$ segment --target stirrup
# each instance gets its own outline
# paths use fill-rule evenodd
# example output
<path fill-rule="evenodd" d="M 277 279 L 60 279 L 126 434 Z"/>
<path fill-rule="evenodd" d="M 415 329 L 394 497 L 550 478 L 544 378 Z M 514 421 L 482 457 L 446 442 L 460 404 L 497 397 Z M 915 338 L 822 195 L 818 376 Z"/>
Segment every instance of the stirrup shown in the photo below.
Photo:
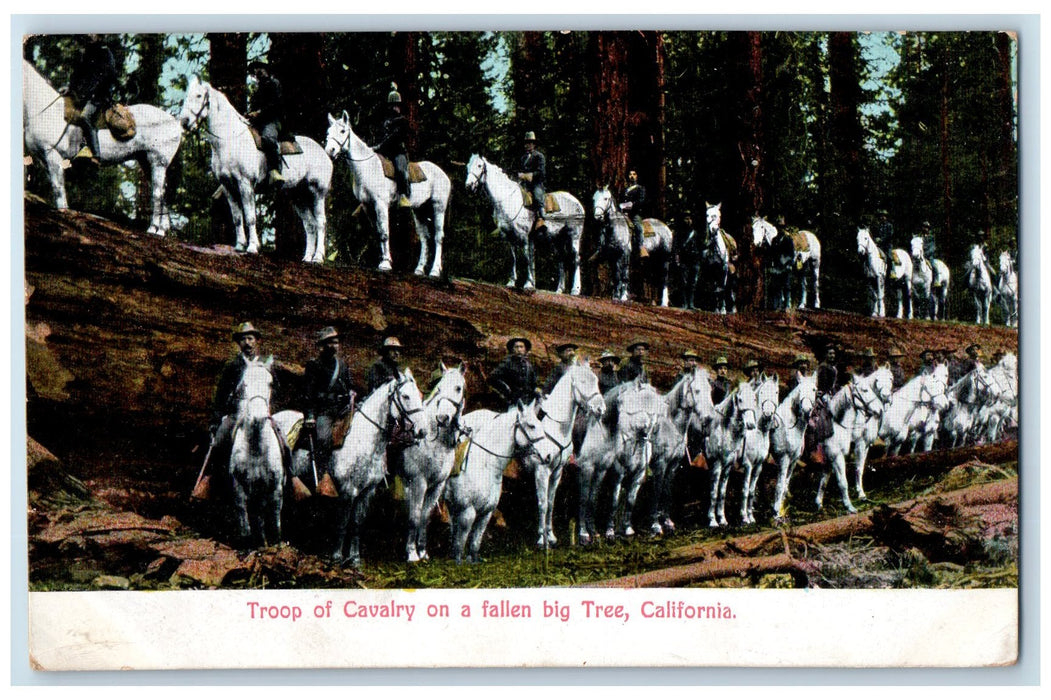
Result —
<path fill-rule="evenodd" d="M 270 169 L 268 176 L 268 183 L 273 184 L 285 181 L 285 179 L 277 169 Z"/>

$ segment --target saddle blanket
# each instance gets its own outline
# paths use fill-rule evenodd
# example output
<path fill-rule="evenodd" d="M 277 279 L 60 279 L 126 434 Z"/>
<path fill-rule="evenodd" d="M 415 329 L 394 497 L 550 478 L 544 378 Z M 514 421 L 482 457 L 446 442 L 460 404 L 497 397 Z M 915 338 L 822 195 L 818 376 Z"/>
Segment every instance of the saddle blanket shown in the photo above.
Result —
<path fill-rule="evenodd" d="M 417 162 L 410 162 L 408 172 L 410 184 L 423 182 L 427 180 L 426 175 Z M 383 168 L 384 176 L 388 179 L 394 179 L 395 175 L 395 171 L 393 162 L 384 156 L 377 154 L 381 161 Z"/>
<path fill-rule="evenodd" d="M 645 219 L 642 221 L 643 233 L 643 238 L 651 238 L 657 235 L 653 227 L 653 220 L 649 219 Z"/>
<path fill-rule="evenodd" d="M 545 197 L 544 210 L 545 214 L 549 213 L 553 213 L 561 211 L 557 201 L 551 193 L 545 193 Z M 521 190 L 525 207 L 530 207 L 533 203 L 534 199 L 532 193 L 521 186 Z"/>
<path fill-rule="evenodd" d="M 796 251 L 804 253 L 810 250 L 805 231 L 794 231 L 787 234 L 790 236 Z"/>
<path fill-rule="evenodd" d="M 130 110 L 124 104 L 116 104 L 98 115 L 96 126 L 97 131 L 107 127 L 115 141 L 128 141 L 136 136 L 136 123 Z M 73 123 L 81 116 L 81 110 L 77 108 L 73 98 L 69 96 L 64 96 L 64 118 L 67 123 Z"/>
<path fill-rule="evenodd" d="M 303 153 L 302 149 L 293 138 L 292 140 L 282 140 L 279 142 L 281 155 L 294 155 Z M 259 132 L 253 127 L 249 127 L 250 132 L 255 142 L 257 149 L 262 150 L 262 138 Z"/>

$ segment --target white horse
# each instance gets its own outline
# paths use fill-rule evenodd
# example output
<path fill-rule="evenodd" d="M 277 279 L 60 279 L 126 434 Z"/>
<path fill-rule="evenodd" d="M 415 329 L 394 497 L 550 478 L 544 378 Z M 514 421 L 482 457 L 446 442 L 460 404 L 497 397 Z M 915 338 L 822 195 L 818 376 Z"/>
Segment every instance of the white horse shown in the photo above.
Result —
<path fill-rule="evenodd" d="M 801 375 L 796 385 L 778 406 L 776 420 L 770 439 L 770 453 L 779 471 L 773 506 L 773 514 L 775 521 L 784 517 L 784 504 L 793 470 L 804 449 L 804 434 L 816 400 L 816 376 L 812 375 Z"/>
<path fill-rule="evenodd" d="M 755 524 L 755 504 L 759 481 L 763 465 L 770 453 L 772 433 L 777 429 L 780 420 L 778 416 L 779 376 L 774 374 L 768 376 L 764 372 L 753 386 L 757 411 L 757 430 L 746 432 L 740 460 L 744 467 L 744 480 L 742 492 L 741 520 L 743 524 Z"/>
<path fill-rule="evenodd" d="M 966 267 L 967 273 L 967 283 L 976 307 L 976 324 L 989 325 L 989 314 L 993 289 L 991 274 L 984 251 L 978 244 L 971 247 Z"/>
<path fill-rule="evenodd" d="M 816 506 L 820 509 L 823 504 L 824 492 L 830 475 L 834 472 L 840 489 L 842 502 L 848 513 L 858 512 L 850 499 L 846 471 L 846 459 L 852 446 L 865 437 L 870 432 L 873 419 L 879 420 L 885 409 L 884 399 L 872 388 L 877 372 L 867 378 L 855 375 L 834 394 L 828 405 L 832 418 L 833 434 L 822 443 L 829 467 L 821 474 L 815 500 Z M 865 497 L 862 491 L 858 497 Z"/>
<path fill-rule="evenodd" d="M 855 486 L 858 499 L 864 501 L 868 499 L 863 485 L 864 474 L 869 450 L 879 436 L 881 417 L 870 415 L 863 429 L 855 433 L 852 447 L 854 456 Z M 885 418 L 893 391 L 893 375 L 888 364 L 884 365 L 862 380 L 866 383 L 883 407 L 883 414 Z"/>
<path fill-rule="evenodd" d="M 706 308 L 722 314 L 736 313 L 736 297 L 737 275 L 736 271 L 737 245 L 735 240 L 721 228 L 721 203 L 713 204 L 706 203 L 706 243 L 701 254 L 701 265 L 708 287 Z"/>
<path fill-rule="evenodd" d="M 741 461 L 747 434 L 757 429 L 757 408 L 754 390 L 749 382 L 742 382 L 715 407 L 706 442 L 705 454 L 710 470 L 711 485 L 710 489 L 709 526 L 713 528 L 728 525 L 725 515 L 725 499 L 728 482 L 733 467 Z"/>
<path fill-rule="evenodd" d="M 1012 353 L 1007 353 L 998 363 L 989 370 L 990 390 L 989 400 L 979 411 L 975 429 L 982 441 L 990 443 L 999 439 L 1004 425 L 1010 421 L 1017 424 L 1018 416 L 1018 386 L 1017 357 Z"/>
<path fill-rule="evenodd" d="M 474 193 L 483 185 L 493 205 L 493 216 L 498 228 L 511 246 L 511 274 L 506 286 L 515 288 L 518 277 L 516 248 L 522 249 L 526 264 L 526 278 L 523 288 L 529 290 L 535 289 L 535 244 L 533 228 L 535 218 L 532 209 L 526 208 L 521 187 L 500 168 L 479 155 L 473 153 L 467 165 L 466 188 Z M 558 268 L 558 282 L 555 292 L 561 294 L 568 288 L 573 295 L 579 295 L 581 290 L 580 259 L 580 247 L 585 217 L 584 208 L 578 200 L 567 192 L 556 191 L 546 193 L 557 204 L 558 210 L 545 212 L 546 232 L 538 236 L 549 241 L 555 249 Z M 567 280 L 572 274 L 572 282 Z"/>
<path fill-rule="evenodd" d="M 799 309 L 807 307 L 808 285 L 812 287 L 814 309 L 820 309 L 820 284 L 821 244 L 816 235 L 809 231 L 799 231 L 795 236 L 780 231 L 763 217 L 754 215 L 752 223 L 753 247 L 766 252 L 768 270 L 772 279 L 773 295 L 775 308 L 786 311 L 791 307 L 792 279 L 798 276 L 801 292 Z"/>
<path fill-rule="evenodd" d="M 138 162 L 145 177 L 149 177 L 151 194 L 151 214 L 148 232 L 164 237 L 170 227 L 170 219 L 164 197 L 167 172 L 181 144 L 182 130 L 177 120 L 162 109 L 146 104 L 128 106 L 136 122 L 136 136 L 126 141 L 115 140 L 107 128 L 99 130 L 99 160 L 104 163 Z M 24 141 L 28 152 L 43 163 L 48 173 L 56 208 L 66 209 L 68 205 L 65 187 L 64 171 L 69 162 L 85 143 L 81 127 L 64 122 L 64 101 L 27 60 L 23 60 L 23 111 Z"/>
<path fill-rule="evenodd" d="M 626 256 L 630 258 L 632 237 L 629 219 L 619 208 L 611 191 L 607 186 L 596 191 L 593 196 L 593 216 L 606 230 L 604 238 L 606 242 L 607 256 L 616 263 L 616 270 L 612 280 L 616 297 L 623 301 L 627 301 L 627 280 L 621 276 L 621 264 Z M 670 228 L 658 219 L 646 218 L 643 222 L 642 248 L 659 270 L 657 277 L 661 288 L 660 305 L 666 307 L 669 303 L 668 278 L 674 241 L 674 236 Z M 648 234 L 644 232 L 647 226 L 651 229 Z M 627 241 L 627 249 L 622 248 Z"/>
<path fill-rule="evenodd" d="M 1003 313 L 1005 326 L 1018 327 L 1018 283 L 1014 260 L 1010 252 L 1005 250 L 1001 252 L 999 260 L 999 273 L 996 283 L 996 289 Z"/>
<path fill-rule="evenodd" d="M 864 261 L 864 274 L 870 283 L 869 291 L 870 315 L 874 317 L 885 317 L 886 313 L 885 304 L 885 285 L 887 266 L 884 254 L 876 245 L 867 228 L 859 228 L 857 235 L 857 248 L 858 254 Z"/>
<path fill-rule="evenodd" d="M 264 153 L 258 148 L 249 128 L 248 122 L 219 90 L 194 76 L 189 80 L 186 97 L 178 118 L 185 129 L 189 130 L 206 121 L 207 140 L 212 144 L 211 169 L 221 185 L 229 206 L 236 234 L 235 250 L 258 254 L 261 245 L 257 226 L 256 189 L 268 175 Z M 298 134 L 295 139 L 302 153 L 283 156 L 281 191 L 289 193 L 291 203 L 303 224 L 306 240 L 303 262 L 324 263 L 326 248 L 325 239 L 326 223 L 325 202 L 332 176 L 332 163 L 316 141 Z"/>
<path fill-rule="evenodd" d="M 402 420 L 416 439 L 422 439 L 431 429 L 423 412 L 422 398 L 411 371 L 407 370 L 380 386 L 361 403 L 354 415 L 343 445 L 333 456 L 331 475 L 338 491 L 338 507 L 336 543 L 332 556 L 335 562 L 360 567 L 360 531 L 367 514 L 370 501 L 378 485 L 384 481 L 386 474 L 386 450 L 389 439 L 391 422 Z M 348 527 L 351 531 L 349 540 L 347 535 Z"/>
<path fill-rule="evenodd" d="M 688 457 L 687 440 L 691 430 L 703 431 L 715 411 L 711 400 L 710 378 L 706 369 L 697 366 L 693 371 L 681 377 L 663 398 L 667 406 L 667 416 L 661 419 L 653 441 L 654 453 L 650 462 L 651 500 L 651 519 L 650 532 L 655 536 L 674 533 L 675 525 L 671 517 L 674 478 L 682 465 L 684 456 Z"/>
<path fill-rule="evenodd" d="M 929 373 L 917 375 L 893 394 L 878 433 L 886 444 L 888 455 L 898 455 L 907 441 L 909 446 L 909 453 L 914 453 L 921 440 L 923 451 L 930 451 L 938 434 L 941 416 L 950 406 L 947 394 L 948 368 L 945 363 L 940 363 Z"/>
<path fill-rule="evenodd" d="M 348 114 L 345 110 L 339 120 L 328 114 L 329 126 L 326 138 L 325 151 L 332 159 L 343 153 L 352 172 L 353 192 L 356 199 L 370 208 L 374 216 L 380 247 L 379 271 L 388 271 L 393 269 L 389 243 L 390 235 L 390 208 L 398 197 L 395 180 L 385 176 L 380 156 L 353 132 Z M 441 276 L 445 217 L 452 189 L 450 178 L 436 165 L 428 160 L 417 163 L 426 180 L 410 184 L 410 201 L 412 215 L 420 245 L 419 261 L 415 270 L 416 275 L 424 275 L 429 255 L 428 242 L 433 241 L 434 256 L 428 275 L 433 278 Z M 428 206 L 432 212 L 433 224 L 431 229 L 422 221 L 418 209 L 425 213 Z"/>
<path fill-rule="evenodd" d="M 983 406 L 992 403 L 995 399 L 990 380 L 989 371 L 979 364 L 971 371 L 946 390 L 950 405 L 940 425 L 950 447 L 954 448 L 968 444 L 974 435 L 980 412 Z"/>
<path fill-rule="evenodd" d="M 926 306 L 928 320 L 945 320 L 947 316 L 947 304 L 950 281 L 950 272 L 948 266 L 938 258 L 930 261 L 925 258 L 923 237 L 916 236 L 910 240 L 910 249 L 913 266 L 911 297 L 913 307 L 918 299 L 924 299 Z"/>
<path fill-rule="evenodd" d="M 636 378 L 609 391 L 605 397 L 606 411 L 602 419 L 590 417 L 587 428 L 576 458 L 580 488 L 579 503 L 578 538 L 581 544 L 588 545 L 597 534 L 596 522 L 597 500 L 603 481 L 612 468 L 614 481 L 610 509 L 603 534 L 608 539 L 615 538 L 618 530 L 627 537 L 634 536 L 631 517 L 637 494 L 654 451 L 652 441 L 659 426 L 660 419 L 668 413 L 661 397 L 652 386 Z M 616 511 L 622 505 L 623 509 L 618 524 Z M 621 498 L 626 481 L 626 490 Z"/>
<path fill-rule="evenodd" d="M 429 431 L 426 437 L 406 447 L 402 454 L 402 461 L 406 501 L 408 509 L 408 530 L 406 546 L 407 560 L 413 562 L 428 559 L 427 546 L 427 530 L 429 519 L 445 489 L 447 480 L 453 468 L 454 454 L 461 433 L 460 418 L 464 406 L 466 386 L 463 366 L 448 367 L 440 363 L 441 377 L 431 394 L 424 402 L 424 421 Z"/>
<path fill-rule="evenodd" d="M 237 537 L 243 545 L 251 542 L 274 545 L 281 541 L 281 515 L 285 477 L 282 459 L 282 447 L 271 418 L 272 358 L 251 360 L 247 362 L 237 389 L 238 409 L 232 433 L 232 445 L 229 468 L 234 503 L 237 513 Z"/>
<path fill-rule="evenodd" d="M 553 450 L 553 458 L 542 461 L 535 459 L 539 452 L 524 460 L 524 466 L 534 470 L 538 510 L 537 547 L 547 548 L 557 544 L 553 526 L 556 493 L 565 467 L 573 453 L 573 435 L 579 411 L 585 411 L 588 416 L 599 418 L 605 413 L 605 403 L 598 389 L 598 379 L 586 358 L 580 358 L 565 371 L 552 390 L 541 402 L 543 431 Z"/>
<path fill-rule="evenodd" d="M 536 459 L 541 462 L 551 458 L 551 453 L 546 451 L 543 427 L 536 415 L 536 401 L 526 404 L 519 402 L 503 413 L 481 410 L 465 414 L 462 421 L 470 436 L 459 475 L 449 479 L 446 487 L 445 500 L 449 508 L 451 525 L 452 556 L 458 564 L 465 558 L 469 561 L 478 561 L 481 542 L 489 521 L 498 504 L 502 490 L 503 472 L 513 458 L 524 458 L 537 451 Z"/>

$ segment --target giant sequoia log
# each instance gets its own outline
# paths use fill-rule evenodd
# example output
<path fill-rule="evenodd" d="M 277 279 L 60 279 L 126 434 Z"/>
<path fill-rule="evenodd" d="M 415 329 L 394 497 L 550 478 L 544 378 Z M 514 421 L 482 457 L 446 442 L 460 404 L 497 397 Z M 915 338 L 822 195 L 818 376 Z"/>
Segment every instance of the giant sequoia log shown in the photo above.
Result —
<path fill-rule="evenodd" d="M 441 355 L 456 355 L 467 363 L 469 410 L 487 405 L 486 374 L 503 356 L 507 338 L 522 333 L 533 339 L 534 362 L 543 377 L 555 363 L 554 344 L 573 340 L 592 358 L 608 346 L 618 351 L 639 335 L 653 341 L 650 376 L 659 387 L 671 385 L 683 348 L 695 348 L 706 356 L 725 352 L 735 367 L 751 356 L 763 358 L 768 369 L 786 372 L 794 355 L 824 345 L 831 337 L 852 348 L 898 346 L 917 349 L 929 343 L 959 348 L 975 340 L 987 348 L 1017 349 L 1017 334 L 1010 330 L 938 323 L 876 320 L 840 312 L 764 313 L 720 316 L 597 299 L 522 292 L 468 281 L 432 281 L 349 268 L 311 266 L 263 255 L 236 255 L 229 247 L 198 248 L 132 231 L 87 214 L 59 211 L 27 198 L 25 241 L 28 433 L 63 460 L 72 453 L 110 468 L 118 456 L 147 454 L 191 470 L 189 451 L 200 444 L 217 373 L 234 348 L 229 342 L 231 326 L 248 319 L 263 331 L 263 347 L 284 365 L 285 404 L 295 404 L 297 379 L 305 362 L 315 353 L 314 335 L 321 326 L 335 325 L 345 337 L 343 352 L 359 382 L 384 335 L 394 332 L 408 348 L 407 361 L 424 383 Z M 906 358 L 908 370 L 917 367 L 915 358 Z"/>

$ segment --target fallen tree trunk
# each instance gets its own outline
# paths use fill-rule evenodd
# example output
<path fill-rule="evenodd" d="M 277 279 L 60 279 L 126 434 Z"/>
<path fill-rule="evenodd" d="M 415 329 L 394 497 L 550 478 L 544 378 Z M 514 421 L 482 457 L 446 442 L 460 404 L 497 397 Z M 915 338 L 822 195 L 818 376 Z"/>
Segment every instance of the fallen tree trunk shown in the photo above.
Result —
<path fill-rule="evenodd" d="M 860 513 L 808 525 L 679 548 L 671 552 L 671 557 L 687 563 L 663 569 L 586 585 L 590 587 L 630 588 L 641 587 L 672 587 L 730 576 L 788 572 L 798 579 L 814 571 L 814 564 L 792 553 L 792 547 L 803 548 L 807 545 L 835 542 L 852 536 L 866 535 L 873 536 L 890 546 L 900 545 L 920 548 L 938 546 L 940 540 L 965 549 L 967 543 L 954 541 L 953 529 L 973 517 L 967 509 L 994 504 L 1007 504 L 1013 507 L 1017 519 L 1018 481 L 1015 477 L 944 493 L 929 495 Z M 779 548 L 783 551 L 774 555 L 769 551 Z"/>

